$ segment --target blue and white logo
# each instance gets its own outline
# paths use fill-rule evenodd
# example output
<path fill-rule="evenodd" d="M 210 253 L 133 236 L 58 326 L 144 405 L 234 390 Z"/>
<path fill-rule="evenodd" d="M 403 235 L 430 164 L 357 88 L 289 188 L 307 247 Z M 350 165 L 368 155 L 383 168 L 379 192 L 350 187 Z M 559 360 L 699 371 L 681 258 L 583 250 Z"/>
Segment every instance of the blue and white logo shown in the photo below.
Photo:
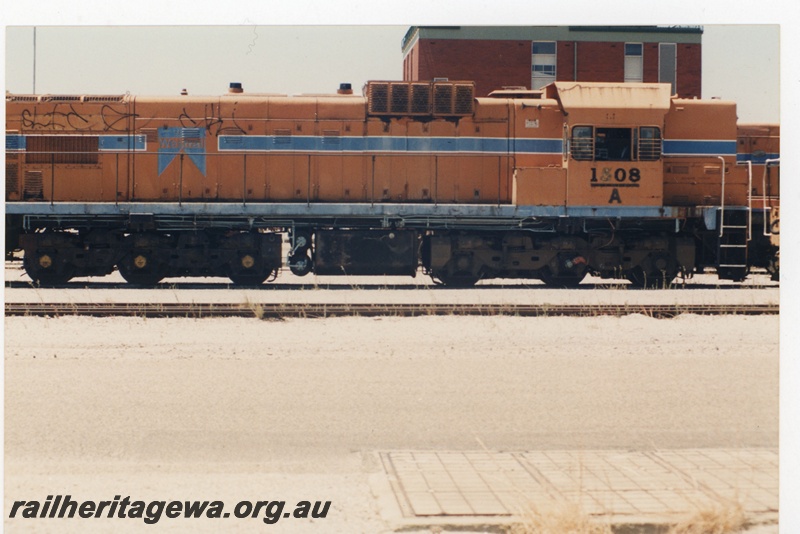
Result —
<path fill-rule="evenodd" d="M 206 176 L 205 130 L 201 128 L 188 128 L 175 127 L 171 128 L 159 128 L 158 133 L 158 172 L 160 176 L 179 154 L 186 154 L 204 176 Z"/>

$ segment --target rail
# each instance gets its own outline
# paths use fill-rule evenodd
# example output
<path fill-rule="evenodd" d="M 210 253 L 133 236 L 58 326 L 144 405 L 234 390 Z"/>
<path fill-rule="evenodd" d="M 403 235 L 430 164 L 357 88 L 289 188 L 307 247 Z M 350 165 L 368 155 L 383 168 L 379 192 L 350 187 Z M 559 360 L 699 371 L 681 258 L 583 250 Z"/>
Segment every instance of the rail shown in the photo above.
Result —
<path fill-rule="evenodd" d="M 685 304 L 648 305 L 626 304 L 621 305 L 499 304 L 361 304 L 335 303 L 327 304 L 275 303 L 149 303 L 5 303 L 5 316 L 57 317 L 62 316 L 114 316 L 160 318 L 172 317 L 199 318 L 222 317 L 246 317 L 262 319 L 396 316 L 401 317 L 442 316 L 510 316 L 529 317 L 562 316 L 576 317 L 619 316 L 640 314 L 656 318 L 671 318 L 683 314 L 712 315 L 774 315 L 779 313 L 779 304 L 761 304 L 707 305 Z"/>

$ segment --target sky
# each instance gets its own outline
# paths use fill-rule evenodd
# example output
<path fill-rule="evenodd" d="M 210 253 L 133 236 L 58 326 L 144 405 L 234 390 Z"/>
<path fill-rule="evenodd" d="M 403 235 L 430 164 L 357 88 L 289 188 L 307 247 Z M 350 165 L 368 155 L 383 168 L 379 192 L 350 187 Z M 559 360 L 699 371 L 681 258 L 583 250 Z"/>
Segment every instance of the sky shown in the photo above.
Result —
<path fill-rule="evenodd" d="M 36 29 L 35 90 L 40 93 L 176 94 L 185 88 L 192 94 L 213 95 L 226 92 L 229 82 L 242 82 L 247 92 L 293 94 L 334 92 L 341 82 L 349 82 L 357 92 L 369 80 L 402 80 L 402 60 L 401 41 L 410 25 L 363 24 L 331 25 L 283 25 L 263 24 L 253 21 L 233 26 L 198 26 L 176 25 L 133 26 L 120 24 L 87 26 L 53 26 L 44 21 Z M 717 97 L 737 102 L 740 121 L 780 123 L 780 25 L 774 24 L 703 24 L 703 98 Z M 32 93 L 34 88 L 34 31 L 32 26 L 8 26 L 5 31 L 5 90 L 14 93 Z"/>

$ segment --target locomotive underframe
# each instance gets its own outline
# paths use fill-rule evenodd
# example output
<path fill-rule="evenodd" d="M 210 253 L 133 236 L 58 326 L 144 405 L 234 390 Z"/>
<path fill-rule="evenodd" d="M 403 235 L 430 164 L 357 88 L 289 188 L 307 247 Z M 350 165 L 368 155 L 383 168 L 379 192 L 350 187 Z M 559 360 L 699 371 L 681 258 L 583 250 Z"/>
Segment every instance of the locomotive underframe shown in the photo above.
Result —
<path fill-rule="evenodd" d="M 26 272 L 40 284 L 61 284 L 73 277 L 106 275 L 118 268 L 125 279 L 134 284 L 151 285 L 169 276 L 224 276 L 238 284 L 256 285 L 275 275 L 284 264 L 299 276 L 311 272 L 322 275 L 415 275 L 420 267 L 435 280 L 451 286 L 468 286 L 484 278 L 540 279 L 555 287 L 575 286 L 589 273 L 605 278 L 626 278 L 638 286 L 651 287 L 668 284 L 678 275 L 688 276 L 719 264 L 718 208 L 629 208 L 629 217 L 604 212 L 604 208 L 546 208 L 508 206 L 463 206 L 287 204 L 212 205 L 202 204 L 59 204 L 50 206 L 8 203 L 7 228 L 20 230 L 19 243 L 6 239 L 12 248 L 23 248 Z M 748 246 L 757 253 L 743 270 L 717 269 L 721 276 L 742 280 L 751 265 L 768 267 L 773 249 L 768 239 L 756 237 Z M 753 214 L 753 234 L 762 234 L 763 214 Z M 289 254 L 281 248 L 285 237 L 289 244 Z"/>

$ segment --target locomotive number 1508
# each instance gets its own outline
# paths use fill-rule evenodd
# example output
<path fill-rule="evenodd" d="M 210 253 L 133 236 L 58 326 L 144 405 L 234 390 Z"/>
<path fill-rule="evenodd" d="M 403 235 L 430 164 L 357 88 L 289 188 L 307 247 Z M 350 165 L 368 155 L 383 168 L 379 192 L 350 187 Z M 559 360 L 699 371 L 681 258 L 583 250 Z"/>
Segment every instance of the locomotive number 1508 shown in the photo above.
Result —
<path fill-rule="evenodd" d="M 613 169 L 610 167 L 604 167 L 598 171 L 597 167 L 591 167 L 591 177 L 590 181 L 592 185 L 608 183 L 615 186 L 619 184 L 627 183 L 637 187 L 642 175 L 639 168 L 632 168 L 628 171 L 626 168 L 619 168 Z"/>

